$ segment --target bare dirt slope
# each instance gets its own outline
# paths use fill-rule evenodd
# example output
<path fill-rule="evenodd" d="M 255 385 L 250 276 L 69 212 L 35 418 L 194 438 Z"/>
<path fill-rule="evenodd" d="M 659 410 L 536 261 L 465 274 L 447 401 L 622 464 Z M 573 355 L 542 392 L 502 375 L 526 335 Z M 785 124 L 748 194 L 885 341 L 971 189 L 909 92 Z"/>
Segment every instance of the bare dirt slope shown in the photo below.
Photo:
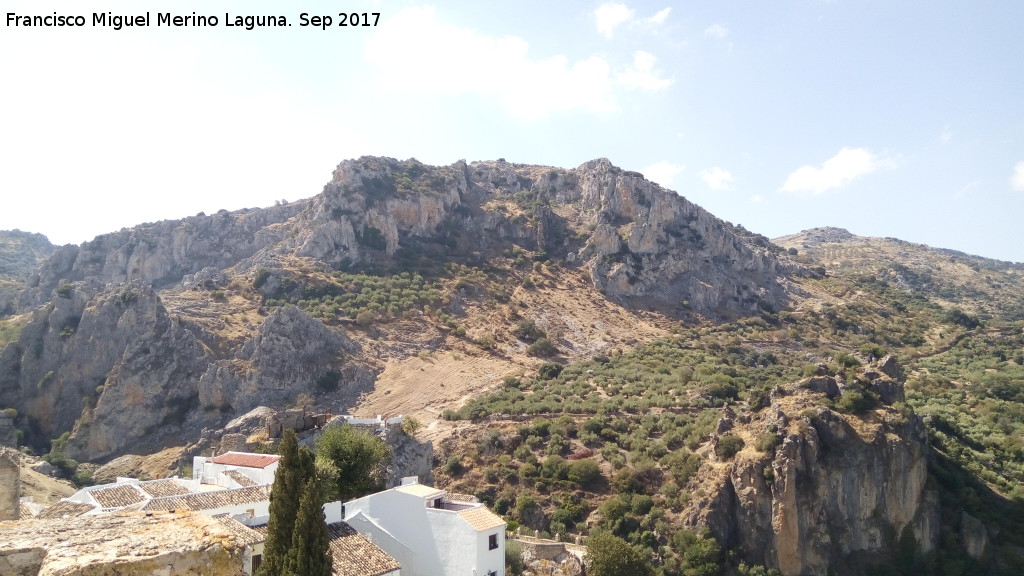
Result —
<path fill-rule="evenodd" d="M 395 334 L 395 329 L 413 330 L 413 322 L 382 330 L 381 338 L 375 342 L 362 340 L 363 346 L 387 349 L 391 355 L 382 359 L 382 371 L 378 374 L 374 388 L 360 397 L 351 412 L 359 416 L 410 414 L 425 425 L 424 434 L 436 439 L 446 435 L 453 427 L 440 418 L 444 410 L 460 408 L 468 399 L 498 387 L 505 376 L 527 374 L 545 361 L 577 361 L 597 354 L 629 349 L 638 344 L 666 335 L 677 322 L 653 312 L 635 311 L 605 299 L 593 286 L 568 270 L 544 268 L 531 274 L 530 288 L 516 288 L 509 302 L 499 305 L 466 299 L 465 317 L 460 319 L 467 331 L 468 339 L 450 337 L 437 342 L 438 333 L 427 329 L 419 333 L 422 349 L 408 348 L 395 355 L 396 349 L 386 344 L 391 338 L 414 342 L 416 336 Z M 558 356 L 541 358 L 527 354 L 528 343 L 518 339 L 511 332 L 516 323 L 530 320 L 546 332 L 558 347 Z M 486 348 L 472 342 L 493 337 L 493 346 Z"/>
<path fill-rule="evenodd" d="M 28 467 L 32 464 L 23 459 L 20 472 L 21 486 L 21 496 L 29 496 L 37 503 L 48 506 L 54 504 L 62 498 L 72 495 L 78 490 L 68 481 L 51 477 L 35 471 Z"/>

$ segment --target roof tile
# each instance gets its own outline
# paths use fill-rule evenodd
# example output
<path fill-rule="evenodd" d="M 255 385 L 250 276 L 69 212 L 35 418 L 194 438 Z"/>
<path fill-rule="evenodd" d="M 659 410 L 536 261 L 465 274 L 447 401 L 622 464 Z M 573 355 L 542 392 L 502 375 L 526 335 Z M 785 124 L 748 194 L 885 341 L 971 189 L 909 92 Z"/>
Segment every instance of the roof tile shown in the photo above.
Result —
<path fill-rule="evenodd" d="M 278 461 L 281 456 L 273 455 L 236 452 L 227 452 L 227 453 L 214 457 L 211 461 L 216 464 L 228 465 L 252 468 L 264 468 Z"/>
<path fill-rule="evenodd" d="M 190 494 L 152 499 L 140 509 L 146 511 L 173 510 L 191 510 L 196 511 L 209 510 L 226 506 L 255 503 L 269 499 L 271 488 L 269 484 L 242 488 Z"/>
<path fill-rule="evenodd" d="M 65 500 L 63 500 L 41 511 L 36 517 L 39 518 L 63 518 L 80 516 L 93 510 L 95 506 L 91 504 Z"/>
<path fill-rule="evenodd" d="M 120 508 L 140 502 L 147 498 L 141 491 L 131 484 L 118 484 L 108 487 L 90 491 L 89 494 L 102 508 Z"/>
<path fill-rule="evenodd" d="M 506 526 L 506 522 L 499 516 L 491 511 L 485 506 L 472 508 L 458 512 L 459 516 L 473 527 L 476 531 L 484 531 L 499 527 Z"/>
<path fill-rule="evenodd" d="M 172 479 L 166 479 L 149 482 L 144 482 L 136 485 L 151 497 L 155 498 L 187 494 L 191 492 L 187 487 Z"/>

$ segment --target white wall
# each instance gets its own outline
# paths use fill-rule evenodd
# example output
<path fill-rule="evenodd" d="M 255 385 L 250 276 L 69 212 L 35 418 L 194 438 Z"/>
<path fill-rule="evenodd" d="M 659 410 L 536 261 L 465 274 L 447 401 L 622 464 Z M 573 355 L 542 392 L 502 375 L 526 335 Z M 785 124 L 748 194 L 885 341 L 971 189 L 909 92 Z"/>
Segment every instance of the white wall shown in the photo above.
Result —
<path fill-rule="evenodd" d="M 402 573 L 408 576 L 473 576 L 484 576 L 489 570 L 495 570 L 500 576 L 504 576 L 504 531 L 501 527 L 485 532 L 478 532 L 454 511 L 441 509 L 427 508 L 425 499 L 395 490 L 390 490 L 345 503 L 347 520 L 353 527 L 402 563 Z M 488 551 L 488 535 L 497 533 L 499 548 Z M 392 539 L 409 549 L 405 551 L 396 548 Z"/>
<path fill-rule="evenodd" d="M 483 532 L 477 532 L 476 569 L 477 576 L 483 576 L 493 570 L 499 576 L 504 576 L 505 532 L 504 526 Z M 497 537 L 498 548 L 489 551 L 489 536 L 496 533 Z"/>

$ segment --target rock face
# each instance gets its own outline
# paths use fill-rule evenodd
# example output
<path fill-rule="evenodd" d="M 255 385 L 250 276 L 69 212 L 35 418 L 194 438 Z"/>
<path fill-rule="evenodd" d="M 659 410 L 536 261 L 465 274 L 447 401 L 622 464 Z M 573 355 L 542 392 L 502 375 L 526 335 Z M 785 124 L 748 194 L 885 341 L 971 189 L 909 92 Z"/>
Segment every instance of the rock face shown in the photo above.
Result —
<path fill-rule="evenodd" d="M 858 416 L 843 415 L 821 407 L 808 417 L 816 393 L 796 387 L 789 396 L 776 395 L 770 407 L 745 430 L 755 437 L 775 428 L 780 443 L 766 454 L 749 448 L 740 452 L 733 461 L 710 464 L 700 473 L 702 484 L 716 486 L 711 495 L 690 504 L 685 521 L 691 525 L 708 525 L 717 539 L 728 546 L 742 545 L 747 561 L 778 568 L 785 576 L 814 575 L 849 572 L 851 566 L 866 566 L 891 554 L 899 539 L 912 537 L 923 554 L 937 546 L 939 515 L 938 495 L 925 489 L 927 474 L 927 439 L 924 425 L 917 416 L 906 417 L 885 406 Z"/>
<path fill-rule="evenodd" d="M 168 576 L 241 576 L 246 548 L 242 541 L 216 519 L 192 513 L 173 513 L 150 515 L 135 512 L 80 517 L 69 523 L 66 519 L 38 519 L 0 523 L 0 574 L 15 576 L 137 576 L 157 574 Z"/>
<path fill-rule="evenodd" d="M 57 249 L 44 235 L 12 230 L 14 231 L 0 231 L 0 315 L 13 313 L 19 292 L 24 288 L 24 280 Z"/>
<path fill-rule="evenodd" d="M 372 261 L 376 250 L 391 256 L 428 251 L 438 243 L 480 253 L 512 242 L 557 257 L 587 272 L 596 286 L 612 299 L 640 299 L 674 307 L 683 304 L 705 314 L 750 314 L 762 306 L 779 306 L 787 295 L 779 279 L 784 270 L 767 240 L 730 225 L 676 194 L 644 179 L 640 174 L 622 171 L 605 159 L 590 161 L 573 170 L 495 162 L 456 163 L 446 167 L 432 167 L 415 162 L 366 157 L 341 163 L 323 193 L 310 201 L 310 206 L 295 218 L 298 234 L 274 248 L 338 265 Z M 256 266 L 258 257 L 247 260 L 242 266 Z"/>
<path fill-rule="evenodd" d="M 45 451 L 49 440 L 71 430 L 66 455 L 82 461 L 116 456 L 145 439 L 170 433 L 188 441 L 261 404 L 281 406 L 304 392 L 316 393 L 315 381 L 331 372 L 334 386 L 371 387 L 375 374 L 358 360 L 361 352 L 339 326 L 330 327 L 292 306 L 268 312 L 261 299 L 284 293 L 304 298 L 291 276 L 297 267 L 311 271 L 455 257 L 480 266 L 495 255 L 524 249 L 577 269 L 610 299 L 676 312 L 693 311 L 714 317 L 751 314 L 786 302 L 786 267 L 778 259 L 779 250 L 764 239 L 721 221 L 684 198 L 602 159 L 571 170 L 496 162 L 462 162 L 438 168 L 411 161 L 366 157 L 341 163 L 321 194 L 308 200 L 262 209 L 227 212 L 147 224 L 101 236 L 82 245 L 60 247 L 33 273 L 8 307 L 29 319 L 15 341 L 0 348 L 0 407 L 15 407 L 30 444 Z M 246 293 L 229 303 L 223 293 Z M 235 321 L 236 305 L 250 308 Z M 210 301 L 198 302 L 195 294 L 209 294 Z"/>

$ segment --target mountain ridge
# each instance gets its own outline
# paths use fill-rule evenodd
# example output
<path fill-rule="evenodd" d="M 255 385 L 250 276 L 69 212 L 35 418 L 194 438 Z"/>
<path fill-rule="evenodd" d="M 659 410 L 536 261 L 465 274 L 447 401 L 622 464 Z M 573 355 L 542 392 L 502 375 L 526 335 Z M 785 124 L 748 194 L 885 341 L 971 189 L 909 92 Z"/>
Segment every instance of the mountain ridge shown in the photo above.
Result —
<path fill-rule="evenodd" d="M 830 227 L 771 240 L 714 216 L 681 196 L 599 158 L 570 169 L 492 161 L 430 166 L 411 160 L 367 157 L 341 162 L 320 194 L 298 202 L 140 225 L 58 250 L 32 275 L 0 322 L 0 408 L 16 408 L 17 424 L 35 450 L 62 449 L 56 457 L 101 462 L 129 453 L 194 454 L 212 447 L 213 438 L 232 418 L 299 407 L 371 415 L 411 415 L 425 424 L 419 436 L 439 444 L 438 482 L 481 498 L 534 530 L 609 528 L 652 554 L 664 574 L 675 574 L 684 549 L 701 542 L 704 527 L 722 545 L 747 549 L 743 559 L 794 574 L 855 573 L 874 562 L 888 562 L 905 527 L 918 544 L 913 561 L 938 557 L 958 509 L 1012 536 L 1018 532 L 987 505 L 962 508 L 946 502 L 957 473 L 935 463 L 947 454 L 977 454 L 976 501 L 999 502 L 1021 485 L 1013 445 L 979 423 L 956 424 L 957 414 L 928 399 L 974 393 L 989 409 L 1012 415 L 1017 367 L 1014 326 L 1024 309 L 1018 267 L 891 239 L 864 238 Z M 960 356 L 999 347 L 985 362 L 996 375 L 959 383 Z M 826 515 L 832 528 L 855 517 L 857 550 L 835 548 L 834 533 L 817 526 L 810 510 Z M 576 485 L 559 469 L 561 457 L 593 461 L 599 472 L 592 485 Z M 896 476 L 906 463 L 915 473 L 893 493 L 865 496 L 874 476 Z M 973 562 L 989 561 L 1007 543 L 993 533 Z M 830 505 L 826 487 L 841 481 L 851 504 Z M 998 449 L 1010 455 L 1005 465 L 983 452 Z M 773 494 L 770 511 L 756 502 L 756 494 Z M 895 369 L 889 353 L 898 353 L 909 370 Z M 252 448 L 267 440 L 249 430 Z M 837 453 L 860 459 L 851 467 Z"/>

